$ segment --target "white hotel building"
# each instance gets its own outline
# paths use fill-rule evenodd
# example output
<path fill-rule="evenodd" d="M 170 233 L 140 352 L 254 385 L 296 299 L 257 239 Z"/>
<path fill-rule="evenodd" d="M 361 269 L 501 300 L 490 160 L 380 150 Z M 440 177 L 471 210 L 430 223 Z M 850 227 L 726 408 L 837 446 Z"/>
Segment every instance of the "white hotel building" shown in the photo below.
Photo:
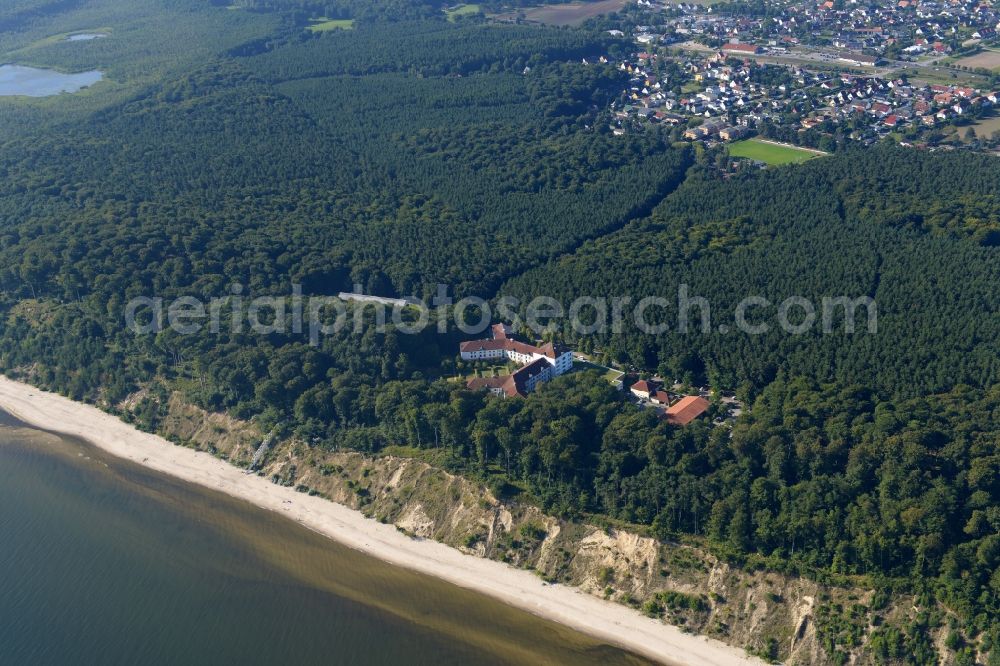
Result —
<path fill-rule="evenodd" d="M 534 390 L 538 383 L 548 381 L 571 370 L 573 365 L 573 355 L 571 350 L 548 343 L 539 347 L 512 339 L 509 328 L 501 323 L 493 326 L 493 339 L 464 342 L 460 347 L 461 360 L 470 361 L 495 360 L 503 359 L 511 360 L 524 366 L 507 377 L 479 378 L 469 380 L 468 387 L 475 389 L 488 389 L 495 393 L 510 396 L 519 395 L 523 396 Z"/>

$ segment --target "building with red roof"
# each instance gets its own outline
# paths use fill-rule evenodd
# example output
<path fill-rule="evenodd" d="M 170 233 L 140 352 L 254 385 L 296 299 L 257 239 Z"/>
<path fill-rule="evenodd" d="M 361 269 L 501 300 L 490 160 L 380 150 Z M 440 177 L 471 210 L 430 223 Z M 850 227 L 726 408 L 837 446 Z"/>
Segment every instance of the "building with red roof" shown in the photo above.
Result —
<path fill-rule="evenodd" d="M 640 398 L 648 400 L 656 393 L 660 386 L 657 382 L 650 380 L 639 380 L 629 388 L 632 394 Z"/>
<path fill-rule="evenodd" d="M 534 390 L 539 383 L 548 381 L 571 370 L 573 365 L 572 351 L 552 343 L 536 346 L 511 338 L 511 329 L 501 323 L 492 327 L 492 339 L 465 342 L 460 345 L 461 360 L 476 361 L 505 359 L 524 365 L 509 376 L 489 378 L 472 378 L 467 383 L 467 388 L 474 390 L 487 390 L 506 397 L 525 396 Z"/>
<path fill-rule="evenodd" d="M 709 409 L 710 405 L 709 401 L 699 396 L 686 396 L 666 410 L 664 416 L 668 423 L 674 425 L 683 426 L 687 425 L 703 414 Z"/>
<path fill-rule="evenodd" d="M 661 405 L 669 405 L 671 398 L 670 394 L 662 390 L 658 390 L 649 398 L 654 402 Z"/>

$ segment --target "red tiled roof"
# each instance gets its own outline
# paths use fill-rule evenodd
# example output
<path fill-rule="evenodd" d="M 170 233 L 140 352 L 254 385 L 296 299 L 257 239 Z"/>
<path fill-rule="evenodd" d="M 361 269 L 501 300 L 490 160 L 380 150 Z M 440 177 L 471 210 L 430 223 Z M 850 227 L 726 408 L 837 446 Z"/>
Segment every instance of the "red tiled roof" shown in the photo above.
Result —
<path fill-rule="evenodd" d="M 500 349 L 525 354 L 539 354 L 554 359 L 564 350 L 558 348 L 552 343 L 547 343 L 539 347 L 505 337 L 501 339 L 468 341 L 460 344 L 460 352 L 492 351 Z"/>
<path fill-rule="evenodd" d="M 502 388 L 510 376 L 505 376 L 482 378 L 477 377 L 469 379 L 466 385 L 469 390 L 484 390 L 489 389 Z"/>
<path fill-rule="evenodd" d="M 510 380 L 503 386 L 509 397 L 515 394 L 523 396 L 527 394 L 527 384 L 528 380 L 540 374 L 550 367 L 548 363 L 543 359 L 539 359 L 526 365 L 519 369 L 510 376 Z"/>
<path fill-rule="evenodd" d="M 502 389 L 508 397 L 520 396 L 524 397 L 528 394 L 527 384 L 530 379 L 540 374 L 551 366 L 543 359 L 539 359 L 520 368 L 511 375 L 483 378 L 472 378 L 468 380 L 466 386 L 470 390 Z"/>
<path fill-rule="evenodd" d="M 460 343 L 460 352 L 490 351 L 507 348 L 507 340 L 476 340 Z"/>
<path fill-rule="evenodd" d="M 666 419 L 671 424 L 683 426 L 688 424 L 701 415 L 710 407 L 710 402 L 699 396 L 686 396 L 677 403 L 667 409 L 665 413 Z"/>
<path fill-rule="evenodd" d="M 652 394 L 656 389 L 656 383 L 644 380 L 640 380 L 632 385 L 630 390 L 635 391 L 648 393 Z"/>

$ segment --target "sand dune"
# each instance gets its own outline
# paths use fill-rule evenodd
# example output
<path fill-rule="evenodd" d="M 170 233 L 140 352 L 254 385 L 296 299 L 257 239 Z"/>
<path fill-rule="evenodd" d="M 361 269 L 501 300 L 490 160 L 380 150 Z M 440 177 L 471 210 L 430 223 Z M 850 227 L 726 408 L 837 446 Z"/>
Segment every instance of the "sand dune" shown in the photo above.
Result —
<path fill-rule="evenodd" d="M 164 439 L 141 431 L 102 411 L 0 376 L 0 407 L 33 426 L 86 439 L 107 452 L 170 475 L 241 498 L 263 508 L 277 511 L 328 537 L 387 562 L 442 579 L 489 596 L 665 663 L 693 666 L 728 666 L 763 663 L 721 642 L 687 634 L 642 615 L 633 610 L 565 586 L 546 585 L 530 573 L 496 562 L 466 555 L 440 543 L 409 538 L 389 525 L 380 524 L 344 506 L 316 497 L 310 497 L 252 475 L 207 454 L 174 445 Z"/>

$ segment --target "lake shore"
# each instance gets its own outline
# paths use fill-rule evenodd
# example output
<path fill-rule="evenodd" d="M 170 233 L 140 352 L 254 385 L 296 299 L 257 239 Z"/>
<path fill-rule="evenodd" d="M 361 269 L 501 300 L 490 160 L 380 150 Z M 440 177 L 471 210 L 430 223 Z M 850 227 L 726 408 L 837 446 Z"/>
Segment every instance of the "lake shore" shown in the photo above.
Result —
<path fill-rule="evenodd" d="M 663 663 L 687 666 L 732 666 L 763 663 L 716 640 L 684 633 L 677 628 L 646 617 L 629 608 L 565 586 L 545 584 L 531 573 L 494 561 L 470 556 L 437 542 L 410 538 L 390 525 L 378 523 L 349 508 L 318 497 L 311 497 L 250 474 L 205 453 L 177 446 L 160 437 L 143 432 L 98 409 L 0 376 L 0 408 L 34 427 L 85 439 L 104 451 L 165 474 L 221 492 L 278 513 L 332 539 L 378 559 L 470 589 Z"/>

